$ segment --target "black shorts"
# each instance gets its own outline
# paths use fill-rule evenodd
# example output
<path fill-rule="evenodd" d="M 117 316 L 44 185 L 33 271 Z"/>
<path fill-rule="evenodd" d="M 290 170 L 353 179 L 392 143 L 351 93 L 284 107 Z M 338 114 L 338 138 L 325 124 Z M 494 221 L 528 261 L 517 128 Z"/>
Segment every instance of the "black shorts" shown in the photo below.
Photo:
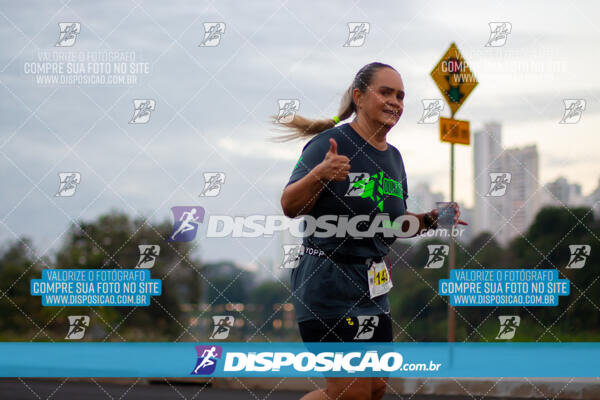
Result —
<path fill-rule="evenodd" d="M 374 316 L 369 316 L 349 317 L 338 319 L 328 319 L 322 320 L 314 319 L 305 321 L 298 323 L 301 337 L 304 342 L 393 342 L 393 336 L 392 321 L 389 314 L 384 313 Z"/>

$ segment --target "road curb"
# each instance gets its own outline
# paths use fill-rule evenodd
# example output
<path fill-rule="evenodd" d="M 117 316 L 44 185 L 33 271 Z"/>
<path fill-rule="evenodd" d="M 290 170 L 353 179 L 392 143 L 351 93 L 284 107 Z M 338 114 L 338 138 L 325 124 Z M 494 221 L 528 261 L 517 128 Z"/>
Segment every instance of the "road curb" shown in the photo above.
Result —
<path fill-rule="evenodd" d="M 582 400 L 600 399 L 600 378 L 455 378 L 391 378 L 388 383 L 387 394 L 410 395 L 414 394 L 425 395 L 459 395 L 512 398 L 526 398 Z M 324 378 L 214 378 L 212 387 L 234 389 L 311 391 L 325 386 Z"/>

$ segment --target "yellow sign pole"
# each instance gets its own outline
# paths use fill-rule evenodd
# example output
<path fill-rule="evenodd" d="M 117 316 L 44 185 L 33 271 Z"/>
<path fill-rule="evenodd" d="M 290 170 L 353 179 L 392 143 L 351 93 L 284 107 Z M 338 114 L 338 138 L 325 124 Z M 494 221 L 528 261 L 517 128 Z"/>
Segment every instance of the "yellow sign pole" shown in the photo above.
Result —
<path fill-rule="evenodd" d="M 448 342 L 455 342 L 455 309 L 448 302 Z M 450 143 L 450 201 L 454 203 L 454 143 Z M 449 264 L 449 279 L 451 275 L 451 272 L 455 265 L 455 241 L 454 236 L 450 230 Z"/>
<path fill-rule="evenodd" d="M 455 114 L 478 83 L 476 79 L 455 44 L 451 43 L 449 48 L 431 72 L 432 77 L 452 111 L 450 119 L 440 117 L 440 141 L 450 142 L 450 201 L 455 202 L 454 189 L 454 174 L 455 170 L 454 153 L 454 145 L 457 143 L 470 145 L 469 121 L 454 120 Z M 448 302 L 448 342 L 455 342 L 455 310 Z M 455 244 L 455 238 L 450 228 L 449 265 L 449 276 L 454 268 L 456 259 Z"/>

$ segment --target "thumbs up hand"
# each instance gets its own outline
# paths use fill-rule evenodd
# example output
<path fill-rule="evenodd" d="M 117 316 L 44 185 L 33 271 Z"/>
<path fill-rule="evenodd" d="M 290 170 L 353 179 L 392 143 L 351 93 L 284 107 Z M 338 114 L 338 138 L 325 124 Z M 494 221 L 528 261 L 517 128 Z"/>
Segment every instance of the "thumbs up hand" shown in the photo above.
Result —
<path fill-rule="evenodd" d="M 323 161 L 314 168 L 316 175 L 320 181 L 326 183 L 330 181 L 345 181 L 350 169 L 349 158 L 343 155 L 339 155 L 337 152 L 337 143 L 333 138 L 329 138 L 330 147 L 323 160 Z"/>
<path fill-rule="evenodd" d="M 330 149 L 329 149 L 328 153 L 331 153 L 337 155 L 337 143 L 334 138 L 330 138 L 329 141 L 330 145 Z"/>

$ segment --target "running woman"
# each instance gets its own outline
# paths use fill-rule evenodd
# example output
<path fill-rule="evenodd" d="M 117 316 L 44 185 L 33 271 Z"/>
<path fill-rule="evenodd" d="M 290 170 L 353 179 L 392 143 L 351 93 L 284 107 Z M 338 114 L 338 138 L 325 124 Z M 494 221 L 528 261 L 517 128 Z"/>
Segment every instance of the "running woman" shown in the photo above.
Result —
<path fill-rule="evenodd" d="M 317 219 L 321 215 L 352 216 L 367 216 L 370 222 L 377 215 L 386 214 L 391 222 L 402 215 L 414 215 L 419 221 L 419 232 L 437 228 L 438 210 L 423 214 L 413 214 L 407 211 L 406 200 L 408 195 L 406 174 L 400 151 L 386 141 L 388 132 L 398 121 L 403 111 L 404 85 L 400 74 L 390 65 L 374 62 L 360 69 L 342 99 L 338 115 L 331 119 L 309 120 L 296 114 L 291 122 L 279 123 L 291 132 L 281 138 L 285 140 L 309 138 L 281 196 L 281 204 L 285 215 L 292 218 L 307 214 Z M 314 233 L 303 238 L 304 252 L 291 276 L 293 299 L 301 337 L 304 342 L 339 342 L 360 341 L 390 342 L 394 339 L 387 292 L 392 288 L 388 262 L 384 260 L 395 238 L 376 233 L 373 237 L 356 238 L 347 234 L 343 237 L 316 237 Z M 379 399 L 385 394 L 387 378 L 351 378 L 326 378 L 327 388 L 308 393 L 303 399 Z M 456 204 L 454 224 L 467 224 L 459 219 L 460 211 Z M 354 114 L 353 122 L 337 125 L 341 121 L 350 118 Z M 369 223 L 365 221 L 365 226 L 357 225 L 358 230 L 365 231 Z"/>

